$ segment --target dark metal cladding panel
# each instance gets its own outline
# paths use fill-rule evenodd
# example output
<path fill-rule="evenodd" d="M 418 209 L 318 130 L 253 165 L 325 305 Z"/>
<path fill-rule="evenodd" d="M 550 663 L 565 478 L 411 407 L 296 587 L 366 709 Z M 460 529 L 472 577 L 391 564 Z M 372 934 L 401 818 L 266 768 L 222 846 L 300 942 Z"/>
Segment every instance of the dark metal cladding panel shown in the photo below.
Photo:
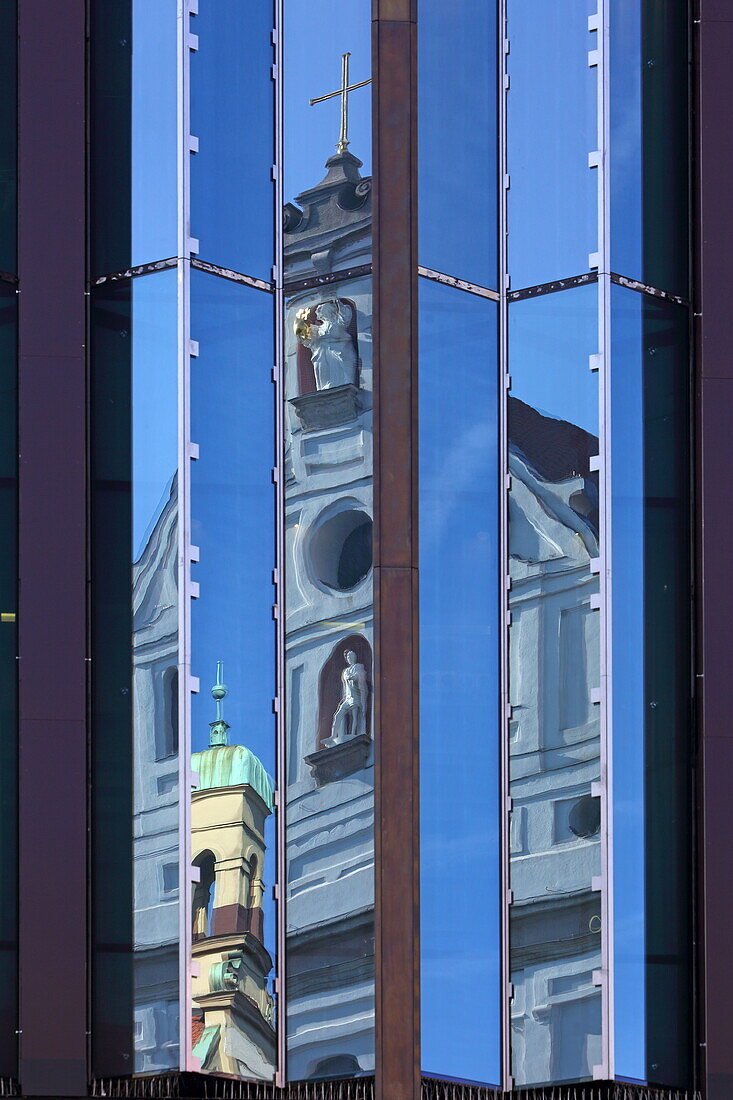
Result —
<path fill-rule="evenodd" d="M 86 755 L 85 584 L 86 580 L 85 355 L 85 0 L 51 4 L 43 0 L 22 0 L 19 30 L 19 298 L 20 572 L 19 631 L 20 671 L 20 1079 L 25 1095 L 83 1095 L 86 1091 Z"/>
<path fill-rule="evenodd" d="M 733 725 L 731 721 L 729 655 L 733 646 L 733 601 L 730 583 L 730 558 L 733 535 L 733 466 L 730 461 L 730 426 L 733 421 L 733 366 L 730 353 L 730 288 L 733 278 L 730 242 L 733 231 L 733 218 L 729 197 L 733 158 L 729 134 L 729 105 L 733 96 L 733 4 L 728 0 L 700 0 L 697 13 L 702 20 L 697 29 L 695 83 L 696 106 L 694 144 L 696 199 L 695 283 L 697 403 L 697 550 L 698 554 L 697 657 L 698 713 L 700 724 L 700 886 L 702 1066 L 706 1100 L 723 1100 L 733 1095 L 733 1052 L 729 1023 L 733 1013 L 733 952 L 729 930 L 733 924 L 733 888 L 724 838 L 729 830 L 731 789 L 733 785 Z"/>
<path fill-rule="evenodd" d="M 374 225 L 375 427 L 375 644 L 376 777 L 376 1097 L 380 1100 L 416 1100 L 420 1096 L 419 977 L 418 669 L 417 554 L 417 343 L 416 26 L 411 2 L 381 0 L 373 8 L 376 19 L 373 33 L 375 206 Z"/>

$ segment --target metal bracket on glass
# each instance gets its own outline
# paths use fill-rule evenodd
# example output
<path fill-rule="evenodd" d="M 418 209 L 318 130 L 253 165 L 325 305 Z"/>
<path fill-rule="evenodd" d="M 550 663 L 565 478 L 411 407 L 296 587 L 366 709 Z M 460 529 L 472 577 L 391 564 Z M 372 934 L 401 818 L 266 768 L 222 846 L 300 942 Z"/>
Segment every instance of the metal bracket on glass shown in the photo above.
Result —
<path fill-rule="evenodd" d="M 199 445 L 190 441 L 187 447 L 187 455 L 190 460 L 195 461 L 199 459 Z"/>
<path fill-rule="evenodd" d="M 512 383 L 511 374 L 505 374 L 504 383 L 506 390 L 510 390 Z"/>
<path fill-rule="evenodd" d="M 600 167 L 602 162 L 601 154 L 598 150 L 588 153 L 588 167 L 591 169 L 596 169 Z"/>
<path fill-rule="evenodd" d="M 192 959 L 190 966 L 190 972 L 192 977 L 196 978 L 200 977 L 200 964 L 198 960 Z"/>
<path fill-rule="evenodd" d="M 593 372 L 599 372 L 602 361 L 602 353 L 599 352 L 589 355 L 589 369 Z"/>
<path fill-rule="evenodd" d="M 194 16 L 199 14 L 199 0 L 188 0 L 188 8 L 189 14 Z"/>
<path fill-rule="evenodd" d="M 600 469 L 600 455 L 593 455 L 589 457 L 589 472 L 598 472 Z"/>
<path fill-rule="evenodd" d="M 595 557 L 590 559 L 589 564 L 590 572 L 592 575 L 596 575 L 600 574 L 600 557 Z"/>
<path fill-rule="evenodd" d="M 199 47 L 199 40 L 198 35 L 191 33 L 188 36 L 188 47 L 191 52 L 196 52 Z"/>
<path fill-rule="evenodd" d="M 601 798 L 603 791 L 603 784 L 599 781 L 591 781 L 591 796 Z"/>
<path fill-rule="evenodd" d="M 279 471 L 277 467 L 273 467 L 271 471 L 272 480 L 273 484 L 277 485 L 279 481 Z"/>
<path fill-rule="evenodd" d="M 191 789 L 195 789 L 199 786 L 200 782 L 200 773 L 190 770 L 188 774 L 188 784 Z"/>
<path fill-rule="evenodd" d="M 601 692 L 599 688 L 592 688 L 590 691 L 590 701 L 592 705 L 600 705 L 601 701 Z"/>
<path fill-rule="evenodd" d="M 600 252 L 594 252 L 589 254 L 588 259 L 588 265 L 590 270 L 598 270 L 600 263 Z"/>
<path fill-rule="evenodd" d="M 272 617 L 274 621 L 278 621 L 280 616 L 280 610 L 278 604 L 272 604 Z"/>
<path fill-rule="evenodd" d="M 200 682 L 199 677 L 193 675 L 189 677 L 189 689 L 191 693 L 199 694 L 200 689 Z"/>
<path fill-rule="evenodd" d="M 600 611 L 601 607 L 601 597 L 599 593 L 593 593 L 590 597 L 590 609 L 593 611 Z"/>
<path fill-rule="evenodd" d="M 200 241 L 196 238 L 191 237 L 187 239 L 187 249 L 188 253 L 193 254 L 198 254 L 200 247 Z"/>
<path fill-rule="evenodd" d="M 594 1066 L 592 1070 L 593 1080 L 606 1080 L 607 1075 L 605 1067 L 601 1065 L 602 1066 Z"/>
<path fill-rule="evenodd" d="M 603 889 L 603 876 L 593 876 L 591 880 L 591 891 L 594 892 L 601 893 Z"/>
<path fill-rule="evenodd" d="M 512 624 L 512 613 L 509 609 L 506 613 L 506 626 L 511 626 Z"/>
<path fill-rule="evenodd" d="M 507 491 L 512 491 L 512 475 L 507 473 L 506 478 L 505 487 Z"/>
<path fill-rule="evenodd" d="M 588 17 L 588 31 L 592 33 L 600 30 L 600 14 L 597 13 Z"/>
<path fill-rule="evenodd" d="M 507 591 L 511 590 L 512 584 L 512 578 L 510 574 L 505 574 L 505 586 Z"/>
<path fill-rule="evenodd" d="M 199 355 L 199 342 L 190 338 L 189 343 L 189 354 L 191 358 L 197 358 Z"/>
<path fill-rule="evenodd" d="M 197 154 L 199 151 L 199 138 L 193 135 L 189 135 L 189 152 L 192 154 Z"/>
<path fill-rule="evenodd" d="M 515 988 L 513 983 L 507 983 L 507 998 L 510 1002 L 514 999 L 515 995 Z"/>
<path fill-rule="evenodd" d="M 510 174 L 506 173 L 504 177 L 504 187 L 506 190 L 510 189 L 511 181 Z"/>
<path fill-rule="evenodd" d="M 201 879 L 201 871 L 200 867 L 192 863 L 189 867 L 189 873 L 190 881 L 194 883 L 200 883 Z"/>
<path fill-rule="evenodd" d="M 277 567 L 272 570 L 272 583 L 276 588 L 279 584 L 279 571 Z"/>
<path fill-rule="evenodd" d="M 189 560 L 192 562 L 200 562 L 200 548 L 195 545 L 189 545 Z"/>
<path fill-rule="evenodd" d="M 504 280 L 505 291 L 509 291 L 511 287 L 511 277 L 509 273 L 505 273 Z"/>
<path fill-rule="evenodd" d="M 271 80 L 276 83 L 278 79 L 278 69 L 277 64 L 273 63 L 271 67 Z"/>
<path fill-rule="evenodd" d="M 514 901 L 514 892 L 511 888 L 506 891 L 506 898 L 507 904 L 511 906 Z"/>
<path fill-rule="evenodd" d="M 189 594 L 192 599 L 198 599 L 200 595 L 200 587 L 199 582 L 193 581 L 189 581 Z"/>
<path fill-rule="evenodd" d="M 275 163 L 271 167 L 271 178 L 274 183 L 278 180 L 278 167 Z"/>
<path fill-rule="evenodd" d="M 588 52 L 588 67 L 598 67 L 600 60 L 600 50 L 593 50 Z"/>
<path fill-rule="evenodd" d="M 275 715 L 279 714 L 280 708 L 280 702 L 278 697 L 274 697 L 272 703 L 272 710 Z"/>
<path fill-rule="evenodd" d="M 274 384 L 277 384 L 279 379 L 279 372 L 277 366 L 273 366 L 271 373 L 271 379 Z"/>
<path fill-rule="evenodd" d="M 510 78 L 509 74 L 505 74 L 504 79 L 504 90 L 508 90 L 510 86 Z"/>

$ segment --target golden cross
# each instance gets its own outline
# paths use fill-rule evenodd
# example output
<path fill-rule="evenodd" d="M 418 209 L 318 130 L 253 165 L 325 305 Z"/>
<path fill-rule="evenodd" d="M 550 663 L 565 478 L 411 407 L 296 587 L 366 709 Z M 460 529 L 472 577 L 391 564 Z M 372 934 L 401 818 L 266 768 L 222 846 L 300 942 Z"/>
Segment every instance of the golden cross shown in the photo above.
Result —
<path fill-rule="evenodd" d="M 310 99 L 310 107 L 336 96 L 341 96 L 341 116 L 339 140 L 337 144 L 337 151 L 341 153 L 345 152 L 349 143 L 348 138 L 348 93 L 371 83 L 371 78 L 356 84 L 349 86 L 349 59 L 351 55 L 348 51 L 342 55 L 342 77 L 340 89 L 316 98 Z"/>

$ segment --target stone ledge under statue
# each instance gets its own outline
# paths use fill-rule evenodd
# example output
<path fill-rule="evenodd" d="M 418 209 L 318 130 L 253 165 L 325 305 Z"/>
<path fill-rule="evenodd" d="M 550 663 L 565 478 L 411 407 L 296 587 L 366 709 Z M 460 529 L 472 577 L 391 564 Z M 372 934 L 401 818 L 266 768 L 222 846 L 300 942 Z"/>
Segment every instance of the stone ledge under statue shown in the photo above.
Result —
<path fill-rule="evenodd" d="M 360 393 L 359 388 L 351 383 L 302 394 L 289 400 L 304 431 L 314 431 L 334 427 L 355 421 L 361 412 Z"/>

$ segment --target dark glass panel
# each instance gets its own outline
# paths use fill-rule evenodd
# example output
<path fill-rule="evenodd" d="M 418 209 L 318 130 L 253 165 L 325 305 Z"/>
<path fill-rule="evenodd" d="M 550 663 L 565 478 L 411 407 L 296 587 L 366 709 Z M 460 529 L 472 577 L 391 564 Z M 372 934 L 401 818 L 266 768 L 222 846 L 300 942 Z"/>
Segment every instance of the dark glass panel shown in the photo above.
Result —
<path fill-rule="evenodd" d="M 100 287 L 93 300 L 92 544 L 94 685 L 93 690 L 94 857 L 96 882 L 93 920 L 96 946 L 94 1010 L 104 1023 L 95 1050 L 97 1072 L 153 1072 L 179 1067 L 179 901 L 174 868 L 178 867 L 179 770 L 171 673 L 178 668 L 178 292 L 176 271 Z M 134 1018 L 134 1050 L 127 1046 Z M 114 997 L 100 982 L 113 981 Z"/>
<path fill-rule="evenodd" d="M 512 385 L 508 400 L 510 608 L 509 669 L 510 877 L 510 970 L 514 993 L 511 1005 L 511 1074 L 518 1085 L 590 1079 L 601 1060 L 601 1001 L 592 973 L 601 966 L 601 896 L 592 880 L 601 874 L 599 805 L 593 785 L 600 779 L 600 726 L 595 696 L 600 684 L 599 613 L 591 607 L 599 585 L 591 563 L 599 556 L 598 477 L 591 460 L 598 455 L 598 382 L 589 358 L 598 352 L 598 286 L 590 285 L 513 303 L 509 306 L 509 363 Z"/>
<path fill-rule="evenodd" d="M 362 266 L 371 262 L 370 87 L 349 92 L 349 133 L 341 126 L 340 95 L 310 107 L 309 100 L 340 88 L 348 59 L 350 85 L 370 79 L 371 3 L 363 0 L 346 5 L 335 0 L 296 0 L 286 5 L 284 35 L 284 172 L 286 216 L 283 246 L 286 293 L 284 328 L 284 583 L 286 818 L 286 1016 L 287 1072 L 291 1079 L 357 1075 L 374 1072 L 374 787 L 372 654 L 373 638 L 373 589 L 369 541 L 372 511 L 372 276 Z M 320 277 L 351 268 L 350 277 L 319 286 Z M 316 286 L 297 286 L 305 278 Z"/>
<path fill-rule="evenodd" d="M 191 434 L 201 450 L 191 469 L 191 539 L 200 552 L 191 574 L 201 589 L 191 608 L 192 668 L 202 687 L 192 700 L 192 770 L 197 777 L 191 804 L 192 859 L 202 870 L 193 898 L 193 1053 L 204 1071 L 271 1080 L 278 1060 L 273 990 L 275 915 L 272 888 L 275 877 L 275 820 L 274 815 L 275 729 L 272 703 L 275 687 L 275 651 L 272 574 L 275 558 L 272 466 L 275 448 L 273 366 L 273 295 L 195 271 L 191 278 L 191 326 L 199 345 L 199 356 L 191 361 Z"/>
<path fill-rule="evenodd" d="M 691 830 L 693 743 L 691 724 L 689 422 L 690 396 L 687 311 L 680 306 L 615 286 L 612 291 L 612 568 L 613 583 L 612 730 L 614 786 L 614 893 L 615 1061 L 618 1076 L 683 1088 L 692 1085 L 692 933 Z"/>
<path fill-rule="evenodd" d="M 16 1077 L 17 1073 L 17 794 L 18 779 L 17 698 L 17 419 L 17 295 L 14 287 L 0 283 L 0 407 L 3 411 L 0 441 L 0 528 L 4 547 L 0 572 L 0 715 L 3 733 L 0 743 L 0 820 L 2 832 L 0 851 L 0 876 L 5 888 L 5 900 L 0 913 L 0 1075 Z"/>
<path fill-rule="evenodd" d="M 206 261 L 264 279 L 270 279 L 274 250 L 272 165 L 274 156 L 274 127 L 272 66 L 273 52 L 271 39 L 274 15 L 272 2 L 244 3 L 240 0 L 218 0 L 214 3 L 202 3 L 191 28 L 199 37 L 199 48 L 191 57 L 191 132 L 199 138 L 199 151 L 191 160 L 191 233 L 200 240 L 199 256 Z"/>
<path fill-rule="evenodd" d="M 422 1062 L 425 1073 L 495 1084 L 501 1081 L 500 834 L 499 536 L 499 496 L 497 306 L 493 302 L 422 279 L 420 283 L 420 452 L 421 846 Z"/>
<path fill-rule="evenodd" d="M 598 67 L 589 65 L 588 53 L 598 47 L 597 34 L 588 31 L 588 17 L 597 13 L 597 0 L 554 0 L 550 3 L 539 3 L 535 0 L 507 0 L 507 31 L 510 47 L 507 61 L 510 84 L 507 100 L 507 169 L 511 180 L 508 195 L 508 265 L 513 290 L 571 276 L 589 270 L 589 255 L 598 251 L 598 172 L 589 166 L 588 154 L 598 149 L 597 95 Z"/>
<path fill-rule="evenodd" d="M 419 207 L 420 264 L 490 288 L 497 287 L 497 175 L 498 110 L 497 53 L 498 35 L 496 6 L 483 0 L 421 0 L 419 22 Z"/>
<path fill-rule="evenodd" d="M 178 88 L 179 62 L 177 0 L 92 0 L 90 14 L 91 40 L 90 96 L 91 110 L 90 159 L 91 184 L 91 272 L 93 276 L 127 269 L 131 265 L 137 265 L 175 256 L 178 250 L 178 135 L 179 131 Z"/>
<path fill-rule="evenodd" d="M 610 50 L 611 68 L 610 113 L 611 218 L 611 270 L 633 279 L 683 295 L 688 293 L 688 205 L 689 201 L 688 170 L 689 142 L 688 37 L 689 17 L 687 0 L 610 0 Z"/>
<path fill-rule="evenodd" d="M 16 246 L 17 232 L 17 57 L 17 0 L 0 0 L 0 271 L 15 272 L 17 268 Z"/>
<path fill-rule="evenodd" d="M 132 534 L 131 369 L 132 291 L 129 279 L 93 291 L 90 314 L 91 348 L 90 484 L 91 498 L 90 557 L 91 568 L 92 726 L 91 756 L 92 778 L 92 985 L 92 1069 L 96 1075 L 122 1075 L 133 1070 L 133 943 L 132 822 L 133 818 L 132 669 L 131 659 L 132 613 L 130 570 Z"/>

